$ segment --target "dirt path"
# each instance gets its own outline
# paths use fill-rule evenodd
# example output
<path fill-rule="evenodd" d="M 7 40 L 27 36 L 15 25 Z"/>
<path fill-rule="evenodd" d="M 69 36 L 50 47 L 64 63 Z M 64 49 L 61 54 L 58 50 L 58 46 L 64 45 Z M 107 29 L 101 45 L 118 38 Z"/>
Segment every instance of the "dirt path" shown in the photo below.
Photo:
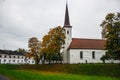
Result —
<path fill-rule="evenodd" d="M 0 80 L 11 80 L 6 77 L 0 74 Z"/>

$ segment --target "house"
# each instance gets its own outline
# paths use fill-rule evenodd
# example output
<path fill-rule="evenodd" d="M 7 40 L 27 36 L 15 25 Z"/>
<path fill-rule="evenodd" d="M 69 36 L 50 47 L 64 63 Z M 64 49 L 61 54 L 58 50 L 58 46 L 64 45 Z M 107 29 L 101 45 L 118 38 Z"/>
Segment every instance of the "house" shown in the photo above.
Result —
<path fill-rule="evenodd" d="M 72 26 L 70 24 L 69 13 L 68 9 L 68 5 L 66 4 L 65 19 L 63 28 L 65 29 L 65 37 L 66 35 L 65 44 L 63 50 L 63 63 L 75 64 L 80 63 L 102 63 L 101 57 L 104 55 L 105 55 L 105 44 L 106 44 L 104 39 L 88 39 L 76 38 L 72 38 Z M 117 63 L 120 61 L 116 60 L 113 62 Z M 112 61 L 110 60 L 105 61 L 108 63 Z"/>
<path fill-rule="evenodd" d="M 34 62 L 33 58 L 26 58 L 24 54 L 21 53 L 16 51 L 6 50 L 0 50 L 0 64 L 35 64 L 35 60 Z"/>

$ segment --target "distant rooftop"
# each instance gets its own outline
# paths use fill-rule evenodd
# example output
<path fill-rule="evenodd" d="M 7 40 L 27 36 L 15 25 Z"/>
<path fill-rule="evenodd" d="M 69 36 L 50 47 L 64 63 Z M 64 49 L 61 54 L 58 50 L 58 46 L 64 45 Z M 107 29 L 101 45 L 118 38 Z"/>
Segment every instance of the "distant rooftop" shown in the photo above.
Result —
<path fill-rule="evenodd" d="M 4 54 L 11 55 L 24 55 L 24 54 L 16 51 L 6 50 L 1 50 L 0 48 L 0 54 Z"/>

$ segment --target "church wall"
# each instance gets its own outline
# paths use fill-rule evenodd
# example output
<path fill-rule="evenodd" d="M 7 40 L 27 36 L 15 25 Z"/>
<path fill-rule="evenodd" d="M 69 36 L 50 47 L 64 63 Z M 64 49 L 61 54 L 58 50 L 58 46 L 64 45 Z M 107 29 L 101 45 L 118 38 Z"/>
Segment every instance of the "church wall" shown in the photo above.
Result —
<path fill-rule="evenodd" d="M 70 58 L 69 64 L 70 62 L 70 64 L 79 63 L 102 63 L 102 60 L 99 59 L 105 54 L 105 51 L 104 50 L 100 50 L 88 49 L 71 49 L 69 50 Z M 84 57 L 80 58 L 80 53 L 82 51 L 83 56 Z M 94 57 L 96 58 L 91 57 L 93 56 L 92 53 L 94 50 Z"/>
<path fill-rule="evenodd" d="M 65 43 L 63 51 L 63 63 L 68 63 L 68 57 L 69 59 L 67 48 L 68 50 L 68 46 L 69 47 L 72 40 L 71 36 L 72 38 L 72 28 L 63 27 L 65 28 L 65 37 L 66 35 Z"/>

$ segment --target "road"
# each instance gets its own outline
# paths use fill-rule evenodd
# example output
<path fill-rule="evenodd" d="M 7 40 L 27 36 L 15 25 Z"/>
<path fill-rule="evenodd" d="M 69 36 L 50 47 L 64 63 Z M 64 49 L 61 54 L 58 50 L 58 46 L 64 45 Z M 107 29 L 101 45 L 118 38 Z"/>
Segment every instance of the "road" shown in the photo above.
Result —
<path fill-rule="evenodd" d="M 11 80 L 6 77 L 0 74 L 0 80 Z"/>

